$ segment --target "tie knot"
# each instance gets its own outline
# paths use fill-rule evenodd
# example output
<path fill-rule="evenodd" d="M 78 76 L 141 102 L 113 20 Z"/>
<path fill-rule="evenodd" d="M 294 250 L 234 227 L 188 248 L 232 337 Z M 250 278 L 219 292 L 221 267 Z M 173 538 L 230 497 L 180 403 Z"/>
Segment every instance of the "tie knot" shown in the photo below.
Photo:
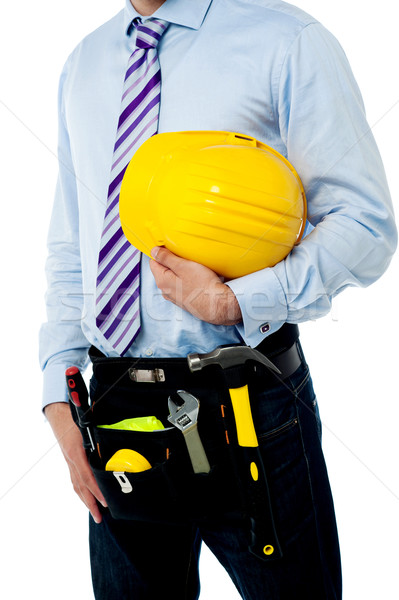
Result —
<path fill-rule="evenodd" d="M 138 18 L 135 23 L 137 33 L 136 42 L 136 47 L 145 49 L 150 48 L 156 48 L 160 39 L 168 26 L 168 22 L 158 19 L 150 19 L 143 23 Z"/>

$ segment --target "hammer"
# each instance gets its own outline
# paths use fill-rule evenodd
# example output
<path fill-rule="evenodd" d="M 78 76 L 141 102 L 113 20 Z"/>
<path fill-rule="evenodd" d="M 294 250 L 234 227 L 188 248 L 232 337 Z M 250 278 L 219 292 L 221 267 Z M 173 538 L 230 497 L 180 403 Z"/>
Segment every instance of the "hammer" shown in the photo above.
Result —
<path fill-rule="evenodd" d="M 187 356 L 188 366 L 192 372 L 200 370 L 210 365 L 217 365 L 222 368 L 229 391 L 233 409 L 241 462 L 243 466 L 243 487 L 247 492 L 248 512 L 251 523 L 252 540 L 249 549 L 253 554 L 264 560 L 268 560 L 281 557 L 282 553 L 274 525 L 268 483 L 260 451 L 253 421 L 248 391 L 248 386 L 245 382 L 244 369 L 245 363 L 250 360 L 262 364 L 274 373 L 282 375 L 278 368 L 266 357 L 258 351 L 248 346 L 238 344 L 218 347 L 211 352 L 204 354 L 191 353 Z"/>

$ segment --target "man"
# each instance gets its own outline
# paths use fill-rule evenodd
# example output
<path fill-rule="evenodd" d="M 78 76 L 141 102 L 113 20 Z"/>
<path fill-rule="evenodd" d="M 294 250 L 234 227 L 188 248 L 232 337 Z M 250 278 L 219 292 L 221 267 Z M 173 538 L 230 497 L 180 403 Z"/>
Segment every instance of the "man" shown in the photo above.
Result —
<path fill-rule="evenodd" d="M 369 285 L 386 270 L 397 243 L 390 198 L 381 161 L 365 117 L 361 98 L 345 57 L 337 42 L 317 21 L 296 8 L 276 0 L 197 0 L 193 3 L 182 0 L 127 0 L 124 11 L 82 41 L 67 61 L 60 81 L 60 172 L 49 236 L 48 280 L 48 321 L 41 330 L 41 361 L 44 371 L 44 409 L 67 461 L 74 489 L 89 509 L 93 584 L 96 598 L 155 598 L 166 593 L 175 598 L 198 598 L 199 589 L 197 566 L 201 540 L 205 541 L 229 573 L 243 599 L 303 597 L 316 600 L 341 598 L 340 561 L 333 506 L 319 441 L 320 423 L 309 373 L 297 337 L 295 324 L 327 314 L 333 297 L 349 285 Z M 269 376 L 254 385 L 253 409 L 255 425 L 270 479 L 270 494 L 282 556 L 268 563 L 248 552 L 248 523 L 221 517 L 216 521 L 156 523 L 113 519 L 83 449 L 79 430 L 74 426 L 66 399 L 64 371 L 71 365 L 86 366 L 91 345 L 96 377 L 91 392 L 98 402 L 106 393 L 96 386 L 121 353 L 109 342 L 96 309 L 99 255 L 103 251 L 104 213 L 109 207 L 109 186 L 116 161 L 113 152 L 121 104 L 126 65 L 135 51 L 141 27 L 150 28 L 149 16 L 159 24 L 156 54 L 162 76 L 157 131 L 210 130 L 234 131 L 255 137 L 287 157 L 301 177 L 307 196 L 309 221 L 304 239 L 285 260 L 270 268 L 224 283 L 207 267 L 181 259 L 164 248 L 153 248 L 151 261 L 142 256 L 140 272 L 140 326 L 132 317 L 130 342 L 124 355 L 131 363 L 164 365 L 163 359 L 185 357 L 192 352 L 208 352 L 223 344 L 246 344 L 273 358 L 286 357 L 287 347 L 302 363 L 279 382 Z M 108 399 L 119 394 L 116 379 L 104 379 Z"/>

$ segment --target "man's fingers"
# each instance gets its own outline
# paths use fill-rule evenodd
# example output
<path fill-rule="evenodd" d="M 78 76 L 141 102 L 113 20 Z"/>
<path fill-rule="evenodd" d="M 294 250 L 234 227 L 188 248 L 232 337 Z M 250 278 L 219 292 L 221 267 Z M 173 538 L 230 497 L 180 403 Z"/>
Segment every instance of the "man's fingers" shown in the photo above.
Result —
<path fill-rule="evenodd" d="M 104 498 L 91 471 L 90 466 L 88 471 L 85 466 L 79 467 L 75 464 L 70 464 L 70 468 L 71 478 L 74 490 L 76 493 L 87 507 L 96 523 L 100 523 L 102 519 L 102 515 L 97 503 L 98 500 L 105 508 L 107 506 Z"/>
<path fill-rule="evenodd" d="M 89 490 L 90 494 L 92 494 L 105 508 L 107 505 L 106 501 L 103 495 L 91 470 L 85 472 L 81 477 L 85 487 Z"/>
<path fill-rule="evenodd" d="M 77 494 L 86 506 L 90 512 L 93 518 L 96 523 L 100 523 L 102 520 L 102 515 L 98 505 L 96 497 L 90 492 L 88 488 L 84 487 L 79 487 L 79 483 L 78 485 L 74 485 L 74 489 Z"/>
<path fill-rule="evenodd" d="M 222 283 L 218 274 L 207 267 L 194 261 L 184 259 L 175 255 L 164 247 L 154 247 L 151 252 L 154 259 L 150 261 L 150 267 L 156 283 L 164 298 L 189 312 L 195 317 L 210 323 L 218 325 L 235 325 L 242 320 L 241 310 L 236 297 L 230 288 Z"/>
<path fill-rule="evenodd" d="M 90 493 L 86 487 L 81 497 L 83 501 L 89 510 L 95 522 L 98 524 L 102 521 L 102 515 L 95 496 Z"/>
<path fill-rule="evenodd" d="M 67 463 L 74 490 L 80 498 L 89 509 L 94 519 L 97 523 L 101 523 L 102 517 L 97 501 L 106 507 L 107 505 L 95 479 L 87 458 L 82 442 L 82 438 L 78 428 L 75 424 L 72 418 L 70 409 L 67 403 L 62 402 L 52 404 L 46 407 L 45 413 L 51 425 Z"/>
<path fill-rule="evenodd" d="M 168 267 L 154 260 L 150 260 L 150 268 L 153 274 L 155 279 L 159 281 L 163 280 L 171 275 L 175 276 L 172 270 Z"/>
<path fill-rule="evenodd" d="M 164 247 L 154 247 L 151 251 L 151 255 L 157 263 L 162 265 L 167 268 L 172 270 L 174 273 L 178 273 L 179 269 L 185 261 Z"/>
<path fill-rule="evenodd" d="M 164 297 L 170 300 L 175 297 L 178 278 L 175 273 L 171 267 L 164 263 L 159 262 L 156 260 L 152 260 L 150 263 L 150 268 L 154 277 L 157 287 L 161 290 Z M 167 253 L 171 254 L 170 252 L 165 249 Z"/>
<path fill-rule="evenodd" d="M 102 518 L 97 502 L 98 501 L 105 507 L 107 506 L 106 502 L 94 476 L 90 466 L 85 452 L 82 445 L 80 444 L 75 446 L 66 458 L 69 465 L 72 483 L 75 491 L 91 512 L 93 518 L 97 523 L 101 522 Z"/>
<path fill-rule="evenodd" d="M 83 448 L 80 448 L 79 451 L 73 460 L 73 467 L 79 481 L 80 488 L 87 488 L 92 495 L 105 507 L 107 506 L 106 502 L 94 476 Z"/>

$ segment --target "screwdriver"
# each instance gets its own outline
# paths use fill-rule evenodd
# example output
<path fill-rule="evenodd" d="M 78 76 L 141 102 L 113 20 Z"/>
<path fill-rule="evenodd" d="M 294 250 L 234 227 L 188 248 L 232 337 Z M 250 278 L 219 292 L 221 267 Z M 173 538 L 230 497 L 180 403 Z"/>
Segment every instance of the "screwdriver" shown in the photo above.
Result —
<path fill-rule="evenodd" d="M 80 371 L 75 365 L 67 369 L 65 373 L 69 397 L 70 401 L 74 408 L 80 430 L 82 435 L 84 448 L 93 451 L 96 449 L 91 432 L 92 425 L 91 420 L 90 409 L 88 399 L 88 391 Z"/>

